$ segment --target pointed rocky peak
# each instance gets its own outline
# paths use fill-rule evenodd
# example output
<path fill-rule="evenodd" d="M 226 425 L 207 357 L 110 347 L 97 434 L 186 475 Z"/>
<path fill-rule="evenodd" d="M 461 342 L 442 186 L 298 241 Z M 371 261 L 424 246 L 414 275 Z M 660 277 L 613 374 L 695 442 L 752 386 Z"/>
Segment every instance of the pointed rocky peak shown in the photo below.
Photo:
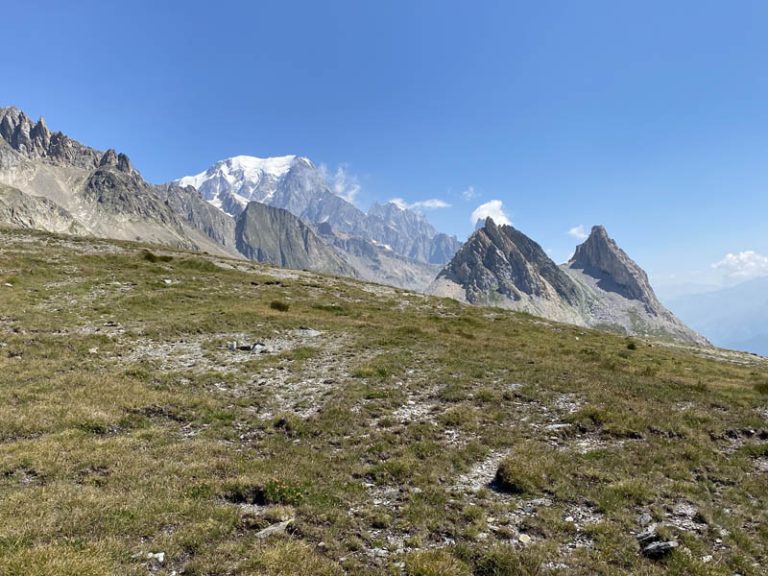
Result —
<path fill-rule="evenodd" d="M 465 290 L 468 301 L 474 302 L 486 299 L 489 293 L 495 293 L 513 300 L 520 300 L 523 296 L 548 299 L 559 298 L 572 305 L 578 304 L 580 294 L 571 278 L 550 259 L 540 245 L 510 225 L 497 225 L 491 218 L 487 218 L 482 227 L 475 231 L 439 275 L 460 285 Z"/>
<path fill-rule="evenodd" d="M 307 269 L 319 272 L 341 275 L 357 276 L 356 272 L 348 265 L 334 249 L 321 241 L 308 225 L 286 210 L 251 201 L 237 218 L 235 226 L 235 240 L 238 251 L 249 259 L 276 264 L 287 268 Z"/>
<path fill-rule="evenodd" d="M 99 162 L 99 168 L 114 167 L 119 171 L 129 174 L 133 172 L 133 168 L 128 156 L 122 153 L 118 153 L 113 149 L 108 149 L 102 156 Z"/>
<path fill-rule="evenodd" d="M 117 169 L 123 172 L 129 173 L 133 172 L 133 168 L 130 160 L 126 154 L 120 153 L 117 158 Z"/>
<path fill-rule="evenodd" d="M 569 268 L 581 270 L 598 281 L 598 286 L 604 290 L 617 293 L 629 299 L 639 300 L 652 305 L 658 304 L 646 274 L 617 244 L 613 239 L 609 237 L 605 228 L 599 225 L 593 227 L 587 240 L 576 248 L 574 255 L 567 264 Z"/>
<path fill-rule="evenodd" d="M 495 227 L 496 225 L 491 217 L 486 217 L 485 219 L 479 218 L 475 223 L 474 231 L 476 231 L 485 228 L 486 226 Z"/>
<path fill-rule="evenodd" d="M 113 149 L 109 149 L 104 153 L 99 162 L 99 167 L 117 166 L 117 152 Z"/>
<path fill-rule="evenodd" d="M 43 159 L 46 163 L 70 166 L 91 170 L 98 167 L 101 153 L 79 143 L 60 132 L 51 133 L 43 117 L 35 123 L 22 111 L 14 107 L 0 108 L 0 137 L 12 148 L 25 157 L 32 160 Z"/>
<path fill-rule="evenodd" d="M 51 139 L 51 134 L 47 126 L 43 117 L 41 117 L 37 123 L 31 128 L 30 135 L 33 140 L 39 143 L 42 148 L 47 152 Z"/>

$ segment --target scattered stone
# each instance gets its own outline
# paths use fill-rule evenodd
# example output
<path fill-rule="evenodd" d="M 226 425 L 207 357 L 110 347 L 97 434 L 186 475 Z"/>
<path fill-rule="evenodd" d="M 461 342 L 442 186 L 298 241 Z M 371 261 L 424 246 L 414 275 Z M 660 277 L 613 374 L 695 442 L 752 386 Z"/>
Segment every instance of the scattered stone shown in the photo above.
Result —
<path fill-rule="evenodd" d="M 701 558 L 702 563 L 706 563 L 705 564 L 710 562 L 713 560 L 713 556 L 711 555 L 706 555 Z"/>
<path fill-rule="evenodd" d="M 265 539 L 273 535 L 282 533 L 286 532 L 287 528 L 293 523 L 293 518 L 285 521 L 274 524 L 256 533 L 255 538 L 260 539 Z"/>
<path fill-rule="evenodd" d="M 258 354 L 270 352 L 267 346 L 267 345 L 262 342 L 255 342 L 251 347 L 251 351 L 254 353 L 260 353 Z"/>
<path fill-rule="evenodd" d="M 641 547 L 645 547 L 651 543 L 656 542 L 659 538 L 656 529 L 656 525 L 651 525 L 643 531 L 639 533 L 636 537 Z"/>
<path fill-rule="evenodd" d="M 172 285 L 173 283 L 174 282 L 170 279 L 164 279 L 163 282 L 166 285 Z"/>
<path fill-rule="evenodd" d="M 651 523 L 653 519 L 649 512 L 643 512 L 638 518 L 638 524 L 643 527 L 647 526 Z"/>
<path fill-rule="evenodd" d="M 654 542 L 646 546 L 642 549 L 642 554 L 650 559 L 656 560 L 664 558 L 671 553 L 674 549 L 678 547 L 678 543 L 675 541 L 657 541 L 659 542 Z"/>
<path fill-rule="evenodd" d="M 312 338 L 320 336 L 321 332 L 317 330 L 308 327 L 302 326 L 297 329 L 296 332 L 298 335 L 303 336 L 308 338 Z"/>
<path fill-rule="evenodd" d="M 386 558 L 389 556 L 389 552 L 385 549 L 381 548 L 373 548 L 369 553 L 372 557 L 377 558 Z"/>
<path fill-rule="evenodd" d="M 159 565 L 163 565 L 165 562 L 165 552 L 158 552 L 156 553 L 147 553 L 147 559 L 151 562 L 153 562 Z"/>
<path fill-rule="evenodd" d="M 11 288 L 15 287 L 13 285 L 13 284 L 7 282 L 3 284 L 5 285 L 3 286 Z"/>
<path fill-rule="evenodd" d="M 526 534 L 521 534 L 518 539 L 522 544 L 526 545 L 530 543 L 532 539 L 531 538 L 531 537 Z"/>
<path fill-rule="evenodd" d="M 672 511 L 674 515 L 689 518 L 693 518 L 697 515 L 698 511 L 697 507 L 692 504 L 688 502 L 679 502 L 674 506 Z"/>
<path fill-rule="evenodd" d="M 545 430 L 550 431 L 556 431 L 565 429 L 570 428 L 571 425 L 567 423 L 553 423 L 555 424 L 550 424 L 545 427 Z"/>
<path fill-rule="evenodd" d="M 89 349 L 89 354 L 93 355 L 98 354 L 98 348 L 96 347 L 94 347 Z"/>

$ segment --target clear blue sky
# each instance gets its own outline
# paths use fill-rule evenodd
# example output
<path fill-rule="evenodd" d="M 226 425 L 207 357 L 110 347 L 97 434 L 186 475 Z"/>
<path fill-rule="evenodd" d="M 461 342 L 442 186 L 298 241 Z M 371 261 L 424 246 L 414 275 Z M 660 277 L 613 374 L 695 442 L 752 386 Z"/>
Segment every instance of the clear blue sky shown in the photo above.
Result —
<path fill-rule="evenodd" d="M 61 2 L 29 0 L 3 5 L 2 105 L 14 104 L 93 147 L 124 150 L 148 179 L 157 183 L 199 171 L 227 156 L 300 154 L 333 168 L 342 165 L 361 182 L 360 206 L 400 196 L 410 202 L 438 197 L 452 206 L 427 212 L 437 227 L 464 237 L 471 231 L 470 214 L 480 204 L 497 198 L 515 225 L 549 249 L 557 260 L 566 260 L 577 240 L 567 233 L 573 226 L 600 223 L 662 284 L 674 273 L 687 282 L 727 254 L 751 250 L 768 255 L 768 2 L 695 0 L 482 2 L 329 0 L 181 2 Z M 468 200 L 460 194 L 471 186 L 476 195 Z"/>

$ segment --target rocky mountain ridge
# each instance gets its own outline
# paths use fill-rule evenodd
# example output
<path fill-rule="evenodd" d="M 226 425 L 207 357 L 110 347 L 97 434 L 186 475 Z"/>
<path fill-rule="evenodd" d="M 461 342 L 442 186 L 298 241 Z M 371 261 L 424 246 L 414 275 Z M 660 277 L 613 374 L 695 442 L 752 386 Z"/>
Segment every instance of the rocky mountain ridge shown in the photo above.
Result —
<path fill-rule="evenodd" d="M 437 234 L 426 221 L 417 217 L 403 220 L 419 226 L 415 236 L 401 240 L 391 224 L 372 218 L 377 235 L 418 256 L 423 255 L 423 262 L 388 250 L 383 243 L 359 233 L 368 216 L 332 192 L 321 171 L 307 159 L 291 156 L 268 159 L 235 157 L 198 176 L 163 185 L 153 185 L 145 181 L 126 155 L 112 150 L 100 151 L 87 147 L 59 132 L 51 133 L 43 119 L 34 122 L 23 112 L 15 108 L 0 109 L 0 220 L 8 225 L 75 234 L 158 243 L 180 248 L 253 259 L 334 274 L 341 274 L 418 290 L 425 289 L 439 270 L 425 261 L 433 254 L 450 255 L 456 239 Z M 258 222 L 269 224 L 261 233 L 253 233 L 254 214 Z M 249 208 L 252 202 L 270 203 L 271 211 Z M 325 233 L 318 237 L 315 222 L 326 226 Z M 282 216 L 273 210 L 286 210 Z M 429 244 L 435 236 L 434 250 Z"/>
<path fill-rule="evenodd" d="M 322 171 L 306 158 L 291 156 L 268 159 L 237 157 L 197 176 L 160 186 L 146 182 L 124 153 L 91 149 L 59 132 L 52 133 L 42 119 L 35 122 L 16 108 L 0 109 L 0 221 L 8 225 L 66 233 L 156 243 L 184 249 L 244 258 L 338 275 L 345 275 L 450 296 L 475 304 L 488 304 L 523 310 L 555 320 L 640 334 L 660 335 L 697 343 L 706 342 L 660 305 L 643 271 L 619 248 L 602 227 L 596 227 L 567 264 L 558 267 L 535 242 L 510 226 L 498 226 L 489 218 L 461 248 L 455 238 L 437 232 L 422 216 L 392 202 L 373 206 L 367 214 L 333 192 Z M 439 264 L 451 257 L 450 261 L 434 280 Z"/>
<path fill-rule="evenodd" d="M 561 267 L 552 261 L 538 244 L 510 225 L 497 226 L 490 217 L 470 238 L 438 276 L 428 290 L 432 294 L 451 297 L 474 304 L 496 306 L 524 311 L 555 320 L 579 325 L 604 328 L 629 334 L 659 336 L 704 345 L 706 340 L 686 326 L 659 302 L 644 271 L 609 237 L 604 227 L 596 225 L 584 243 L 578 246 L 572 259 Z"/>

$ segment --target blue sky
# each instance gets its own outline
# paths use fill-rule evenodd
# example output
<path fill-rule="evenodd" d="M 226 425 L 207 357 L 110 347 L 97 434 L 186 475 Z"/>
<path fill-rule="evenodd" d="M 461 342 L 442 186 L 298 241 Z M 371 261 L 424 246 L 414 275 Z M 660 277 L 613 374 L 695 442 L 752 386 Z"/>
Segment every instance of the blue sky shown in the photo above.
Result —
<path fill-rule="evenodd" d="M 768 272 L 766 220 L 768 208 L 768 3 L 761 1 L 556 1 L 516 2 L 391 1 L 194 2 L 48 2 L 29 0 L 4 6 L 3 105 L 14 104 L 93 147 L 124 150 L 149 181 L 160 182 L 201 171 L 219 159 L 240 154 L 264 156 L 294 153 L 307 156 L 360 183 L 359 206 L 398 197 L 412 203 L 438 198 L 451 207 L 424 211 L 437 227 L 465 238 L 471 231 L 470 214 L 481 204 L 497 199 L 514 225 L 541 243 L 559 261 L 567 259 L 578 240 L 568 230 L 601 222 L 658 285 L 713 282 Z"/>

